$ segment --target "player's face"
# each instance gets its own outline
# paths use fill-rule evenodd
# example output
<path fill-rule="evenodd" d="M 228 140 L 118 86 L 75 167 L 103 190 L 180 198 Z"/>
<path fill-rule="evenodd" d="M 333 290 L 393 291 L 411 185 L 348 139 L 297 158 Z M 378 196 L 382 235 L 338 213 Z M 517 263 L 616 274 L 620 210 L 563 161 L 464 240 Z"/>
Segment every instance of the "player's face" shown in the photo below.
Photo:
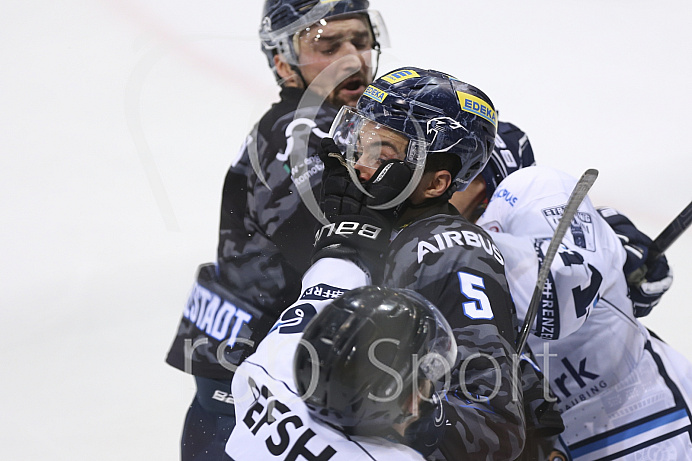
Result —
<path fill-rule="evenodd" d="M 372 80 L 371 58 L 373 43 L 373 38 L 364 19 L 358 16 L 351 16 L 338 19 L 324 19 L 296 35 L 294 43 L 302 76 L 313 91 L 325 97 L 329 102 L 338 107 L 344 105 L 355 106 L 358 99 Z"/>
<path fill-rule="evenodd" d="M 357 148 L 358 156 L 356 164 L 354 166 L 360 173 L 361 178 L 366 181 L 370 178 L 383 162 L 392 159 L 404 160 L 408 149 L 409 140 L 406 136 L 387 127 L 371 121 L 366 121 L 361 128 L 357 138 Z"/>

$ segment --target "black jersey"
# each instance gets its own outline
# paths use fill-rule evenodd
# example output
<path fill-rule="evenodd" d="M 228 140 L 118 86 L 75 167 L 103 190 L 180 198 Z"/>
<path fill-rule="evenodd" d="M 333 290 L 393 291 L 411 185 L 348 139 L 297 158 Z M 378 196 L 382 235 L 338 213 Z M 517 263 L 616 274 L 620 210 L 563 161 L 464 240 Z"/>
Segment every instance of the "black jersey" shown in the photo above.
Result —
<path fill-rule="evenodd" d="M 313 93 L 298 88 L 283 88 L 280 98 L 260 120 L 246 140 L 238 158 L 228 171 L 224 183 L 221 211 L 218 253 L 215 274 L 210 274 L 208 267 L 201 271 L 184 311 L 176 337 L 168 353 L 167 362 L 175 367 L 198 376 L 217 379 L 231 379 L 233 370 L 263 337 L 282 311 L 299 296 L 302 274 L 308 269 L 317 220 L 306 204 L 319 195 L 323 166 L 318 153 L 321 138 L 327 135 L 337 110 Z"/>
<path fill-rule="evenodd" d="M 464 389 L 460 389 L 459 368 L 453 376 L 451 391 L 446 401 L 449 424 L 455 428 L 447 433 L 441 448 L 448 459 L 515 459 L 521 439 L 525 437 L 525 447 L 519 459 L 542 459 L 542 455 L 559 446 L 557 438 L 564 428 L 552 394 L 545 383 L 530 349 L 514 363 L 517 319 L 505 274 L 504 259 L 488 234 L 458 215 L 457 211 L 445 204 L 401 231 L 390 247 L 386 278 L 386 284 L 413 289 L 424 295 L 442 310 L 457 336 L 461 361 L 473 354 L 485 354 L 497 360 L 497 366 L 486 359 L 475 369 L 469 361 L 462 377 Z M 503 178 L 520 168 L 535 164 L 532 148 L 525 133 L 517 127 L 507 122 L 499 122 L 494 151 L 482 177 L 495 188 Z M 485 405 L 468 399 L 470 394 L 485 395 L 496 388 L 499 392 Z M 488 368 L 501 370 L 499 385 L 495 387 L 496 374 L 487 374 Z M 521 393 L 523 404 L 512 392 Z"/>
<path fill-rule="evenodd" d="M 229 169 L 223 189 L 217 262 L 221 279 L 231 287 L 242 291 L 238 294 L 257 307 L 280 312 L 298 297 L 300 289 L 300 279 L 309 266 L 315 228 L 317 221 L 305 204 L 299 191 L 312 189 L 318 197 L 317 189 L 322 179 L 323 165 L 318 155 L 321 138 L 326 136 L 338 110 L 327 103 L 319 105 L 320 100 L 312 94 L 295 88 L 284 88 L 281 93 L 281 100 L 267 112 L 249 138 L 238 162 Z"/>
<path fill-rule="evenodd" d="M 385 274 L 385 285 L 415 290 L 435 304 L 444 314 L 456 336 L 459 354 L 445 401 L 448 424 L 444 442 L 440 448 L 445 455 L 458 454 L 465 459 L 513 459 L 520 455 L 525 436 L 522 393 L 514 372 L 516 316 L 504 272 L 504 259 L 492 239 L 485 231 L 458 215 L 451 205 L 444 203 L 436 211 L 404 228 L 391 243 Z"/>

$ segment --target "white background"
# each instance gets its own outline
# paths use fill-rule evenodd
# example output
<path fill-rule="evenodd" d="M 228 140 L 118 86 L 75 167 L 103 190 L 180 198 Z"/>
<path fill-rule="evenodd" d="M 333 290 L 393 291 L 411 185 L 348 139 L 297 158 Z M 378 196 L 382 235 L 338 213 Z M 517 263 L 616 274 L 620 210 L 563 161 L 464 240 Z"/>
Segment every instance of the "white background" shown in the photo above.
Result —
<path fill-rule="evenodd" d="M 34 1 L 4 0 L 0 6 L 0 243 L 0 332 L 0 447 L 6 460 L 177 460 L 180 429 L 195 386 L 191 378 L 163 363 L 197 264 L 215 259 L 221 188 L 226 169 L 253 123 L 279 94 L 256 39 L 262 3 L 233 0 L 68 0 Z M 588 167 L 601 170 L 591 195 L 595 205 L 612 205 L 629 215 L 647 233 L 653 236 L 692 199 L 689 133 L 692 99 L 692 34 L 689 30 L 692 5 L 688 0 L 483 1 L 435 0 L 372 0 L 389 27 L 392 44 L 381 61 L 382 71 L 410 64 L 444 71 L 483 88 L 493 99 L 502 119 L 514 122 L 529 133 L 539 164 L 555 166 L 578 176 Z M 692 231 L 679 239 L 667 254 L 676 274 L 676 283 L 645 323 L 692 359 L 692 308 L 687 301 L 692 295 Z"/>

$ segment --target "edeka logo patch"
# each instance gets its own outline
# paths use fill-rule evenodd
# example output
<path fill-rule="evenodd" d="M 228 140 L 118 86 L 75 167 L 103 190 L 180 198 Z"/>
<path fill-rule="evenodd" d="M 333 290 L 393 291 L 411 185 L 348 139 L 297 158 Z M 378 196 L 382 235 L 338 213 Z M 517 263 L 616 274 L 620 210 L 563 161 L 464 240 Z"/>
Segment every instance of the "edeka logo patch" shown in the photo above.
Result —
<path fill-rule="evenodd" d="M 364 96 L 370 97 L 370 98 L 382 103 L 387 96 L 388 94 L 385 92 L 374 87 L 370 85 L 366 89 L 364 93 Z"/>
<path fill-rule="evenodd" d="M 407 79 L 421 77 L 418 73 L 412 70 L 400 70 L 389 74 L 382 77 L 382 79 L 392 84 L 400 82 Z"/>
<path fill-rule="evenodd" d="M 495 111 L 486 103 L 479 98 L 469 94 L 457 91 L 458 96 L 462 110 L 479 116 L 491 122 L 497 128 L 497 119 Z"/>

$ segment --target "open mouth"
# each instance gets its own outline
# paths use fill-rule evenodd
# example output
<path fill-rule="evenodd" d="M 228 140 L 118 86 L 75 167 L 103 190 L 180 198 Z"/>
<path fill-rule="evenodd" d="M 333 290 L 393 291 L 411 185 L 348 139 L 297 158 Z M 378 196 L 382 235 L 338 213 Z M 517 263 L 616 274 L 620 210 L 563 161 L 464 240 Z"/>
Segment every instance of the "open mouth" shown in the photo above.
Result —
<path fill-rule="evenodd" d="M 358 90 L 364 86 L 364 82 L 361 78 L 357 77 L 353 78 L 350 78 L 341 84 L 341 89 L 349 91 L 354 91 Z"/>

